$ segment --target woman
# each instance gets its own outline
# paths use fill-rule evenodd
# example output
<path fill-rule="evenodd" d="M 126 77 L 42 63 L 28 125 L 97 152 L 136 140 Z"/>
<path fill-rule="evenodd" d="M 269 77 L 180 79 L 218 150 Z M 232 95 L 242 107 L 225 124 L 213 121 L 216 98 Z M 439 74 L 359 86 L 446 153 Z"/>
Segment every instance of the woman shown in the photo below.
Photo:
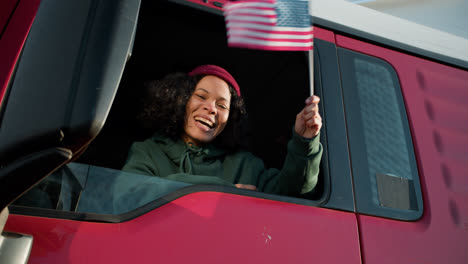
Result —
<path fill-rule="evenodd" d="M 292 138 L 288 144 L 288 153 L 282 169 L 265 168 L 263 161 L 249 152 L 239 150 L 241 123 L 246 113 L 239 86 L 233 77 L 223 68 L 213 65 L 204 65 L 196 68 L 188 74 L 172 74 L 151 85 L 151 99 L 144 115 L 146 120 L 158 127 L 157 134 L 143 142 L 135 142 L 131 147 L 128 158 L 123 170 L 131 172 L 162 177 L 168 179 L 197 184 L 218 184 L 282 195 L 297 196 L 312 193 L 317 183 L 322 147 L 319 141 L 319 134 L 322 123 L 318 110 L 319 97 L 314 96 L 307 98 L 305 108 L 297 115 Z"/>

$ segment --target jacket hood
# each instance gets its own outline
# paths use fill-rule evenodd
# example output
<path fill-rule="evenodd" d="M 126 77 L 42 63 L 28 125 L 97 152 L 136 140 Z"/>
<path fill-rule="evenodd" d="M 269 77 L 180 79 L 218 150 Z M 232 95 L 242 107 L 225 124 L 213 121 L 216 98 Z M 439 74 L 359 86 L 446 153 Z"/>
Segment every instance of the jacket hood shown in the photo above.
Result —
<path fill-rule="evenodd" d="M 224 156 L 226 153 L 225 151 L 212 145 L 213 144 L 207 144 L 203 146 L 196 146 L 192 144 L 187 144 L 181 139 L 175 141 L 169 138 L 163 136 L 159 134 L 155 134 L 152 139 L 157 143 L 166 154 L 174 163 L 178 165 L 181 173 L 194 173 L 192 167 L 192 163 L 201 164 L 210 164 L 216 161 L 220 157 Z"/>

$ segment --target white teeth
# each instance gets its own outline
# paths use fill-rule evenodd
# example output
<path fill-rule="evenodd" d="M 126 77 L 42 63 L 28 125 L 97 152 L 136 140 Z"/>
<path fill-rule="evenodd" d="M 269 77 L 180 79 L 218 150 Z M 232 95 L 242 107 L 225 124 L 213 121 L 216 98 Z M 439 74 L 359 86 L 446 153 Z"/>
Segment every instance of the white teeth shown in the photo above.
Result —
<path fill-rule="evenodd" d="M 195 117 L 194 119 L 197 121 L 199 121 L 203 123 L 209 127 L 212 128 L 213 126 L 213 122 L 202 117 Z"/>

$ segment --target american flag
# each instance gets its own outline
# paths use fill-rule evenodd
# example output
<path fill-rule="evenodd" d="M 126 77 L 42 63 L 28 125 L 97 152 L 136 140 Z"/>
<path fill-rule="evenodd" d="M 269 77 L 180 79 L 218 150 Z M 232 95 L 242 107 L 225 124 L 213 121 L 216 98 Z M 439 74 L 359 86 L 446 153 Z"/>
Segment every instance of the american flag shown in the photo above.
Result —
<path fill-rule="evenodd" d="M 228 2 L 224 7 L 224 14 L 226 23 L 228 42 L 228 46 L 233 47 L 238 47 L 255 49 L 272 50 L 307 51 L 313 49 L 313 28 L 310 20 L 308 4 L 308 0 L 242 0 L 244 1 Z"/>

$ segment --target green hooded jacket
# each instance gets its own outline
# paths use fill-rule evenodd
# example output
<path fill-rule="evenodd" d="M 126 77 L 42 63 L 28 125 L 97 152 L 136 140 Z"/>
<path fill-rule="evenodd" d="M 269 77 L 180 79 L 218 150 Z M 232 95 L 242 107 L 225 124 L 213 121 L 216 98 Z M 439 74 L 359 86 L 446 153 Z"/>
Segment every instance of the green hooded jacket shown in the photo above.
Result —
<path fill-rule="evenodd" d="M 322 150 L 318 135 L 312 139 L 305 139 L 293 132 L 292 138 L 288 143 L 288 152 L 282 169 L 270 168 L 265 168 L 263 161 L 249 152 L 243 151 L 228 153 L 209 144 L 202 147 L 186 144 L 181 140 L 175 141 L 157 134 L 142 142 L 134 142 L 130 150 L 127 161 L 123 168 L 124 171 L 161 177 L 172 180 L 195 184 L 215 184 L 235 187 L 234 184 L 248 184 L 256 186 L 258 191 L 275 194 L 295 196 L 312 192 L 317 183 Z"/>

